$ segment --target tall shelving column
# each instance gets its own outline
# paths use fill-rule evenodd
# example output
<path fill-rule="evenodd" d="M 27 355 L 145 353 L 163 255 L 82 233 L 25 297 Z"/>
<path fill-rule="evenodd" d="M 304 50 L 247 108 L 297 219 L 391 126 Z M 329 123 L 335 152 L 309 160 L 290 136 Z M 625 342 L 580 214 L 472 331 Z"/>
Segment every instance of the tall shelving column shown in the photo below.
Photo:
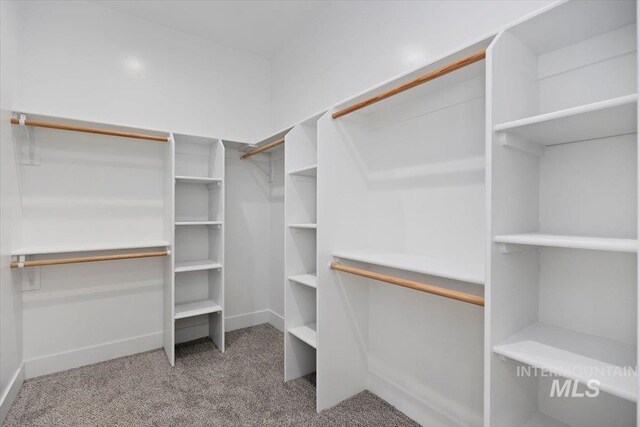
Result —
<path fill-rule="evenodd" d="M 224 353 L 224 166 L 225 156 L 223 142 L 217 139 L 174 134 L 175 144 L 175 244 L 174 318 L 175 343 L 185 342 L 205 336 L 209 336 L 219 349 Z"/>
<path fill-rule="evenodd" d="M 575 2 L 562 4 L 500 33 L 488 51 L 488 202 L 490 206 L 486 328 L 485 333 L 485 426 L 498 427 L 529 426 L 636 426 L 638 378 L 631 373 L 637 368 L 637 279 L 638 169 L 637 144 L 637 37 L 635 2 Z"/>
<path fill-rule="evenodd" d="M 316 249 L 317 209 L 316 205 L 317 193 L 317 127 L 314 120 L 295 126 L 285 137 L 285 314 L 285 382 L 315 372 L 316 368 L 316 303 L 316 283 L 317 253 Z"/>

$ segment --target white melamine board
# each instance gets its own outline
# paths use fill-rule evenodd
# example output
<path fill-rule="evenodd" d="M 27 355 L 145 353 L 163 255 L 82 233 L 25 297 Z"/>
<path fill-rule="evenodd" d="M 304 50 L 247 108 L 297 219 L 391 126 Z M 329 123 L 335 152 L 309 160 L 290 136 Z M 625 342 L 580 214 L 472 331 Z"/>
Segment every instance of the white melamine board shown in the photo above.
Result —
<path fill-rule="evenodd" d="M 194 261 L 184 261 L 175 263 L 175 273 L 184 272 L 195 271 L 215 269 L 222 268 L 222 264 L 213 261 L 207 260 L 198 260 Z"/>
<path fill-rule="evenodd" d="M 196 316 L 200 315 L 205 314 L 215 313 L 221 311 L 222 309 L 215 301 L 211 300 L 204 300 L 202 301 L 198 301 L 182 304 L 177 305 L 175 308 L 175 319 L 179 319 Z"/>
<path fill-rule="evenodd" d="M 628 374 L 637 366 L 635 346 L 540 323 L 536 323 L 515 334 L 500 344 L 493 347 L 493 352 L 530 365 L 586 384 L 591 380 L 597 380 L 601 390 L 631 401 L 637 401 L 637 376 Z M 624 368 L 628 368 L 628 372 L 624 372 Z"/>
<path fill-rule="evenodd" d="M 222 182 L 222 179 L 216 178 L 201 177 L 191 176 L 176 176 L 175 178 L 177 182 L 192 184 L 207 184 L 218 183 Z"/>
<path fill-rule="evenodd" d="M 302 326 L 297 327 L 289 329 L 288 332 L 304 342 L 310 346 L 316 349 L 316 323 L 310 323 Z"/>
<path fill-rule="evenodd" d="M 578 236 L 556 235 L 537 233 L 524 233 L 526 234 L 500 235 L 494 237 L 494 242 L 501 243 L 524 245 L 566 248 L 582 249 L 619 252 L 629 252 L 634 253 L 638 252 L 638 241 L 635 239 L 625 239 L 607 238 Z"/>
<path fill-rule="evenodd" d="M 534 143 L 549 145 L 627 134 L 637 132 L 637 94 L 612 99 L 598 102 L 554 112 L 500 124 L 495 127 L 495 131 L 501 131 L 516 135 Z"/>
<path fill-rule="evenodd" d="M 12 251 L 12 255 L 31 255 L 64 253 L 83 252 L 89 252 L 115 250 L 137 249 L 163 247 L 170 246 L 170 241 L 159 240 L 157 241 L 127 242 L 120 243 L 98 244 L 94 243 L 81 245 L 49 246 L 36 246 L 25 248 L 16 249 Z"/>
<path fill-rule="evenodd" d="M 311 166 L 306 166 L 289 172 L 290 175 L 313 176 L 314 178 L 317 174 L 317 165 L 309 165 Z"/>
<path fill-rule="evenodd" d="M 200 225 L 222 225 L 222 221 L 179 221 L 174 223 L 177 226 Z"/>
<path fill-rule="evenodd" d="M 302 275 L 290 276 L 289 275 L 288 280 L 307 286 L 314 288 L 318 287 L 317 286 L 317 279 L 315 274 L 304 274 Z"/>
<path fill-rule="evenodd" d="M 175 221 L 175 182 L 174 178 L 175 174 L 175 142 L 173 134 L 171 134 L 167 146 L 165 153 L 165 170 L 164 183 L 165 187 L 164 204 L 165 219 L 164 228 L 165 238 L 169 240 L 172 251 L 164 263 L 163 315 L 163 346 L 171 366 L 175 365 L 175 331 L 174 327 L 175 293 L 175 275 L 174 268 L 175 256 L 174 252 L 175 228 L 173 225 Z"/>
<path fill-rule="evenodd" d="M 317 228 L 317 224 L 313 223 L 298 223 L 296 224 L 289 224 L 289 228 L 312 229 L 316 229 Z"/>
<path fill-rule="evenodd" d="M 407 271 L 478 284 L 484 284 L 485 280 L 484 275 L 484 264 L 480 263 L 474 264 L 462 261 L 451 260 L 442 258 L 435 258 L 413 255 L 390 253 L 379 253 L 355 251 L 353 252 L 344 252 L 340 251 L 333 254 L 334 257 L 392 268 Z"/>

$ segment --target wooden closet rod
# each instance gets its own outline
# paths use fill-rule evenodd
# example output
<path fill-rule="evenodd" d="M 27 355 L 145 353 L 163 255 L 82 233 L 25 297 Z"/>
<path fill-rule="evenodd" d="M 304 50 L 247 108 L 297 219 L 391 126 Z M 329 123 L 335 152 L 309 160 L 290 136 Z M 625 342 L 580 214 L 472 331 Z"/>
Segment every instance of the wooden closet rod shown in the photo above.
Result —
<path fill-rule="evenodd" d="M 273 142 L 260 147 L 246 153 L 241 156 L 241 159 L 245 159 L 270 149 L 279 145 L 283 144 L 285 141 L 284 137 L 280 139 Z"/>
<path fill-rule="evenodd" d="M 81 132 L 105 135 L 122 137 L 155 141 L 162 142 L 168 142 L 168 137 L 134 133 L 116 131 L 104 129 L 75 126 L 32 120 L 25 120 L 24 125 L 29 126 L 63 130 Z M 20 120 L 17 118 L 11 118 L 11 124 L 20 124 Z"/>
<path fill-rule="evenodd" d="M 158 257 L 170 255 L 168 250 L 164 250 L 164 251 L 124 254 L 86 257 L 72 258 L 57 259 L 19 262 L 15 261 L 11 262 L 10 267 L 15 268 L 56 265 L 89 262 L 106 261 L 130 259 L 141 258 Z"/>
<path fill-rule="evenodd" d="M 336 263 L 331 263 L 330 268 L 336 270 L 380 281 L 386 282 L 391 284 L 408 288 L 453 299 L 480 306 L 484 306 L 484 297 L 439 287 L 419 282 L 373 272 Z"/>
<path fill-rule="evenodd" d="M 343 116 L 368 106 L 422 84 L 440 77 L 481 60 L 485 58 L 486 51 L 483 49 L 462 58 L 421 76 L 376 95 L 370 97 L 364 100 L 342 109 L 332 114 L 332 118 L 336 119 Z"/>

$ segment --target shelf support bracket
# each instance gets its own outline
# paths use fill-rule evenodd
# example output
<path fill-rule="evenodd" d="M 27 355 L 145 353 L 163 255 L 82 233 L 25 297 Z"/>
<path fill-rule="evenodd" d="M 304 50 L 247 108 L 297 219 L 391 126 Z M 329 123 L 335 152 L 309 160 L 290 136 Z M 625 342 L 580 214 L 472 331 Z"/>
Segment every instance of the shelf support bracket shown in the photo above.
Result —
<path fill-rule="evenodd" d="M 499 144 L 504 147 L 508 147 L 522 151 L 526 153 L 534 155 L 540 157 L 544 155 L 545 151 L 545 146 L 539 144 L 533 143 L 525 139 L 512 134 L 508 132 L 499 132 L 497 136 Z"/>
<path fill-rule="evenodd" d="M 23 145 L 21 149 L 20 148 L 21 156 L 20 163 L 26 165 L 33 165 L 35 166 L 40 165 L 40 154 L 39 150 L 34 141 L 29 131 L 29 128 L 26 123 L 27 118 L 25 114 L 21 113 L 18 117 L 18 124 L 24 129 L 27 141 L 26 147 Z"/>
<path fill-rule="evenodd" d="M 252 158 L 247 158 L 243 160 L 248 160 L 252 163 L 268 178 L 269 182 L 271 182 L 271 176 L 272 178 L 271 169 L 271 162 L 268 163 L 270 163 L 267 169 L 262 166 Z M 250 151 L 258 147 L 253 145 L 248 147 L 246 151 Z M 243 152 L 241 155 L 242 156 Z"/>

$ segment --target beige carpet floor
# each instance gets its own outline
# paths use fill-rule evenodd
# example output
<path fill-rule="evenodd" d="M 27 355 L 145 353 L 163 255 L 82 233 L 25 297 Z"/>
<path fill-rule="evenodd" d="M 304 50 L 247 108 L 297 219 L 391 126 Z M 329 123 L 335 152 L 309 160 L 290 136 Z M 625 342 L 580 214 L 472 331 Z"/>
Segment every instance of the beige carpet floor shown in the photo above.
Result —
<path fill-rule="evenodd" d="M 4 426 L 275 426 L 417 426 L 414 422 L 385 402 L 368 392 L 363 392 L 320 414 L 315 413 L 315 387 L 313 376 L 298 379 L 285 384 L 283 380 L 283 334 L 276 329 L 266 324 L 227 333 L 227 351 L 222 355 L 209 339 L 201 339 L 178 347 L 176 351 L 176 365 L 173 369 L 168 365 L 165 354 L 161 349 L 79 368 L 26 381 L 5 421 Z"/>

